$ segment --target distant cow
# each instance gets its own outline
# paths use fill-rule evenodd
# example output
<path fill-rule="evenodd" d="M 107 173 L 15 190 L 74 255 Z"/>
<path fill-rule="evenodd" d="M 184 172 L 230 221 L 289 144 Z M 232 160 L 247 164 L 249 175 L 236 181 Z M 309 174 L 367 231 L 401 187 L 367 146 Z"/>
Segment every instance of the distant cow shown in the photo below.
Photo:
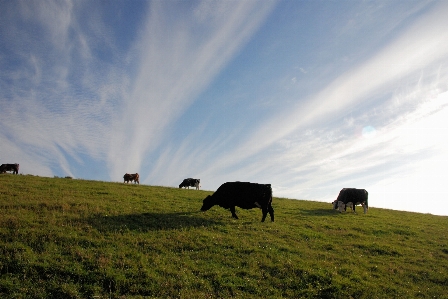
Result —
<path fill-rule="evenodd" d="M 332 203 L 334 209 L 339 209 L 341 212 L 341 206 L 343 203 L 343 210 L 346 211 L 346 207 L 351 205 L 353 212 L 355 212 L 355 206 L 361 204 L 364 209 L 364 213 L 367 213 L 368 209 L 368 192 L 364 189 L 347 188 L 343 188 L 340 192 L 337 199 Z"/>
<path fill-rule="evenodd" d="M 15 174 L 18 174 L 19 170 L 19 164 L 15 163 L 16 164 L 2 164 L 0 167 L 0 173 L 4 173 L 8 171 L 12 171 L 14 175 Z"/>
<path fill-rule="evenodd" d="M 139 185 L 139 174 L 137 173 L 133 174 L 129 174 L 127 173 L 123 176 L 124 182 L 124 183 L 128 183 L 130 181 L 134 181 L 134 183 L 138 183 Z"/>
<path fill-rule="evenodd" d="M 200 179 L 187 178 L 186 180 L 185 178 L 179 186 L 179 188 L 185 187 L 189 189 L 189 187 L 195 187 L 198 191 L 200 187 Z"/>
<path fill-rule="evenodd" d="M 218 205 L 226 209 L 230 209 L 232 216 L 237 219 L 238 218 L 235 212 L 235 207 L 237 206 L 243 209 L 261 208 L 263 216 L 261 221 L 264 222 L 268 212 L 269 212 L 272 221 L 274 221 L 274 211 L 272 207 L 272 190 L 270 184 L 261 184 L 246 182 L 226 182 L 219 187 L 214 194 L 206 197 L 203 201 L 203 205 L 200 211 L 206 211 L 215 205 Z"/>

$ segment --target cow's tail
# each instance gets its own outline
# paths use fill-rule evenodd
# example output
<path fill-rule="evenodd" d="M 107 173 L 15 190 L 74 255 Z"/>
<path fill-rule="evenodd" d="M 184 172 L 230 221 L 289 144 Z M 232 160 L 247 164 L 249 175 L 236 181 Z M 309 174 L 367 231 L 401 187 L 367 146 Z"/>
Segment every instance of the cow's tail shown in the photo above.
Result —
<path fill-rule="evenodd" d="M 368 208 L 368 192 L 366 191 L 365 190 L 366 194 L 366 199 L 365 203 L 367 210 Z"/>
<path fill-rule="evenodd" d="M 271 184 L 268 184 L 269 188 L 268 186 L 269 198 L 268 206 L 271 206 L 272 204 L 273 195 Z"/>

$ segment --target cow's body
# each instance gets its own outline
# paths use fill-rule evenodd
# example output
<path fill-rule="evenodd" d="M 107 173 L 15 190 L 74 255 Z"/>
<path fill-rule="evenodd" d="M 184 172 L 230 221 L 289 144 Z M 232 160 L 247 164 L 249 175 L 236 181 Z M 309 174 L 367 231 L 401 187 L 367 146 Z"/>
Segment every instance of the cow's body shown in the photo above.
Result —
<path fill-rule="evenodd" d="M 198 191 L 200 187 L 200 179 L 187 178 L 186 180 L 185 178 L 179 186 L 179 188 L 180 188 L 184 187 L 189 189 L 189 187 L 195 187 Z"/>
<path fill-rule="evenodd" d="M 368 207 L 368 193 L 365 189 L 347 188 L 343 188 L 340 192 L 337 199 L 332 203 L 334 209 L 339 209 L 339 211 L 346 210 L 347 206 L 351 207 L 354 213 L 355 211 L 355 206 L 361 204 L 364 209 L 364 213 L 367 213 Z"/>
<path fill-rule="evenodd" d="M 8 171 L 12 171 L 14 175 L 15 174 L 18 174 L 19 170 L 19 164 L 15 163 L 16 164 L 2 164 L 0 167 L 0 173 L 4 173 Z"/>
<path fill-rule="evenodd" d="M 138 183 L 139 185 L 139 174 L 137 173 L 133 174 L 129 174 L 127 173 L 123 176 L 124 182 L 124 183 L 128 183 L 130 180 L 130 182 L 134 181 L 134 183 Z"/>
<path fill-rule="evenodd" d="M 259 184 L 247 182 L 228 182 L 221 185 L 214 194 L 206 197 L 203 201 L 203 205 L 200 211 L 206 211 L 215 205 L 218 205 L 226 209 L 230 209 L 232 216 L 237 219 L 238 218 L 235 212 L 235 207 L 237 206 L 243 209 L 262 208 L 262 222 L 264 222 L 268 212 L 269 213 L 272 221 L 274 221 L 274 211 L 272 207 L 272 190 L 270 184 Z"/>

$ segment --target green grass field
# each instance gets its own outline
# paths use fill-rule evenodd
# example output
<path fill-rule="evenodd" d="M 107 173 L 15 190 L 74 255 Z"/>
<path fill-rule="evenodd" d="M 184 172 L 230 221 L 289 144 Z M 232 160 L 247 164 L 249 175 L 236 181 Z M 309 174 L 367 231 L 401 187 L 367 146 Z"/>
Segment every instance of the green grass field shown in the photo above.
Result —
<path fill-rule="evenodd" d="M 340 213 L 331 209 L 330 203 L 274 198 L 275 222 L 261 222 L 261 211 L 236 209 L 240 220 L 232 219 L 230 211 L 215 207 L 205 213 L 199 212 L 203 199 L 212 192 L 105 182 L 3 174 L 0 178 L 0 298 L 448 298 L 448 217 L 371 208 L 367 214 Z"/>

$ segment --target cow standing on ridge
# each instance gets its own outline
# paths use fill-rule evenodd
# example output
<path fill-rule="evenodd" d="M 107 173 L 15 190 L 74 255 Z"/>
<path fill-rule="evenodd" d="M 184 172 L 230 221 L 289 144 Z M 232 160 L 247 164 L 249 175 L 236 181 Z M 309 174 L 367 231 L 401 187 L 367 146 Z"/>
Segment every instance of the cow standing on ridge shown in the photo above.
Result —
<path fill-rule="evenodd" d="M 272 221 L 274 221 L 274 211 L 272 207 L 272 189 L 270 184 L 261 184 L 246 182 L 226 182 L 219 187 L 214 194 L 206 197 L 203 201 L 203 205 L 200 211 L 206 211 L 215 205 L 218 205 L 226 209 L 230 209 L 233 218 L 239 219 L 238 218 L 235 211 L 235 207 L 237 206 L 243 209 L 261 208 L 263 216 L 261 221 L 264 222 L 267 215 L 269 213 Z"/>
<path fill-rule="evenodd" d="M 127 173 L 123 176 L 124 182 L 124 183 L 128 183 L 130 181 L 134 181 L 134 183 L 138 183 L 139 185 L 139 174 L 137 173 L 133 174 L 129 174 Z"/>
<path fill-rule="evenodd" d="M 2 164 L 0 167 L 0 173 L 6 173 L 8 171 L 12 171 L 14 175 L 15 174 L 18 174 L 19 170 L 19 164 L 15 163 L 16 164 Z"/>
<path fill-rule="evenodd" d="M 361 204 L 364 209 L 364 213 L 367 213 L 368 209 L 368 193 L 365 189 L 347 188 L 343 188 L 340 192 L 336 200 L 332 204 L 334 209 L 339 209 L 340 213 L 342 210 L 346 211 L 347 206 L 351 206 L 354 213 L 355 211 L 355 206 Z"/>
<path fill-rule="evenodd" d="M 180 188 L 184 187 L 189 189 L 189 187 L 195 187 L 197 191 L 198 190 L 200 189 L 200 179 L 187 178 L 186 180 L 185 178 L 179 186 L 179 188 Z"/>

